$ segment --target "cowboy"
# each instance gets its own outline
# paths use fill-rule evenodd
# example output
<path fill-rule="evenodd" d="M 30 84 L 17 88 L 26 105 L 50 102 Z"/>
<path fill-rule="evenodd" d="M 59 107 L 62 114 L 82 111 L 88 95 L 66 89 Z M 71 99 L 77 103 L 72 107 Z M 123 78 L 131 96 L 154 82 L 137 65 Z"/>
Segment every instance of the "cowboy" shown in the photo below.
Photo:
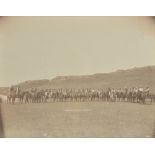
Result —
<path fill-rule="evenodd" d="M 149 96 L 150 90 L 150 88 L 149 87 L 145 87 L 147 88 L 143 91 L 145 92 L 147 96 Z"/>
<path fill-rule="evenodd" d="M 140 87 L 138 90 L 141 92 L 145 91 L 144 90 L 143 87 Z"/>
<path fill-rule="evenodd" d="M 136 87 L 134 89 L 133 87 L 133 92 L 137 94 L 139 89 Z"/>
<path fill-rule="evenodd" d="M 150 88 L 148 87 L 145 88 L 147 89 L 143 90 L 148 93 L 150 92 Z"/>
<path fill-rule="evenodd" d="M 16 89 L 16 94 L 18 94 L 19 95 L 21 91 L 20 87 L 19 85 Z"/>
<path fill-rule="evenodd" d="M 9 90 L 10 92 L 14 91 L 14 89 L 13 85 L 9 87 L 11 88 Z"/>

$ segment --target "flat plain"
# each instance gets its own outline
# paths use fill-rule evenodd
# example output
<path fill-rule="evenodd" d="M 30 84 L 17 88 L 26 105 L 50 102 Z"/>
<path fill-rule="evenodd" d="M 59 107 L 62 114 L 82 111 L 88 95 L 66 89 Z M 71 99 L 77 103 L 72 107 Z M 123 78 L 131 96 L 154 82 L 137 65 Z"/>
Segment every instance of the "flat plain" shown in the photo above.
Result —
<path fill-rule="evenodd" d="M 1 104 L 2 116 L 5 134 L 5 137 L 17 137 L 26 138 L 24 137 L 32 138 L 59 137 L 66 138 L 79 137 L 84 138 L 88 137 L 93 138 L 99 137 L 103 138 L 106 137 L 113 138 L 126 137 L 124 138 L 133 137 L 155 137 L 155 103 L 142 105 L 137 103 L 117 102 L 112 103 L 102 102 L 57 102 L 53 103 L 51 102 L 49 103 L 38 103 L 22 104 L 18 103 L 12 104 Z"/>

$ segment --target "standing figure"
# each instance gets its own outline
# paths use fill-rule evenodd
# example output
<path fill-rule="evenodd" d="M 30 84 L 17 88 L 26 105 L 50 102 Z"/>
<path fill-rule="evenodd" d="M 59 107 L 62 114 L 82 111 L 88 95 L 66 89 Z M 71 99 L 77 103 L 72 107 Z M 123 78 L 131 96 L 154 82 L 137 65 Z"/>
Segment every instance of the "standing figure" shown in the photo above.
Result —
<path fill-rule="evenodd" d="M 16 97 L 16 92 L 14 88 L 14 86 L 11 86 L 9 90 L 9 94 L 7 96 L 7 103 L 13 103 L 14 104 Z"/>

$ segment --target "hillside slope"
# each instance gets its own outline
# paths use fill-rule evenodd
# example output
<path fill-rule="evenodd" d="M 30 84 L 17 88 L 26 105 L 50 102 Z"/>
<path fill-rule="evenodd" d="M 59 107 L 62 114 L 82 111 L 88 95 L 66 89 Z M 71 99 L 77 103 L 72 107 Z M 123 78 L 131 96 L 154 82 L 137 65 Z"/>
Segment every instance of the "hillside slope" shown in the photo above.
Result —
<path fill-rule="evenodd" d="M 148 67 L 134 68 L 126 70 L 119 70 L 115 72 L 109 73 L 103 73 L 90 75 L 74 76 L 60 76 L 53 78 L 55 79 L 47 80 L 36 80 L 26 81 L 22 83 L 18 84 L 23 88 L 29 88 L 33 87 L 44 88 L 103 88 L 112 87 L 116 88 L 123 87 L 121 88 L 127 87 L 131 87 L 135 86 L 139 87 L 140 86 L 144 87 L 149 86 L 154 93 L 155 91 L 155 66 L 146 66 Z"/>

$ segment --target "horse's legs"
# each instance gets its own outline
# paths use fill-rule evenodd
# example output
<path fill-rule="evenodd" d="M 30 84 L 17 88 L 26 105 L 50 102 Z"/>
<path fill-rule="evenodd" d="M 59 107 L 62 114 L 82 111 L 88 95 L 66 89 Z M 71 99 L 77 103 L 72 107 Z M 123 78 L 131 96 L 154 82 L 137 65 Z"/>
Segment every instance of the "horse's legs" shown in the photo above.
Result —
<path fill-rule="evenodd" d="M 12 104 L 16 103 L 15 102 L 15 97 L 12 97 Z"/>
<path fill-rule="evenodd" d="M 7 104 L 11 103 L 10 102 L 10 96 L 8 96 L 7 99 Z"/>

